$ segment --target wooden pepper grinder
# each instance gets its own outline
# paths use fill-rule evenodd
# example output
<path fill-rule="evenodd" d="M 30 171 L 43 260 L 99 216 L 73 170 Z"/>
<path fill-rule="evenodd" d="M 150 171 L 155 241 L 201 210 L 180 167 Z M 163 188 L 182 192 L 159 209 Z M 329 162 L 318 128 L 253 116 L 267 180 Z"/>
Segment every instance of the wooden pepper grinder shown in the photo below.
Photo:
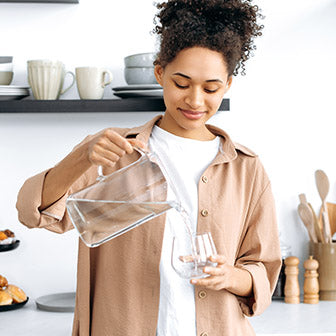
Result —
<path fill-rule="evenodd" d="M 300 303 L 300 291 L 298 279 L 299 270 L 298 268 L 299 260 L 297 257 L 291 256 L 286 258 L 284 262 L 286 267 L 285 268 L 286 279 L 284 291 L 285 297 L 285 303 L 296 304 Z"/>
<path fill-rule="evenodd" d="M 319 301 L 319 288 L 318 275 L 317 271 L 319 264 L 317 260 L 313 259 L 313 256 L 310 256 L 304 263 L 305 272 L 304 277 L 305 277 L 304 284 L 304 303 L 313 304 L 317 304 Z"/>

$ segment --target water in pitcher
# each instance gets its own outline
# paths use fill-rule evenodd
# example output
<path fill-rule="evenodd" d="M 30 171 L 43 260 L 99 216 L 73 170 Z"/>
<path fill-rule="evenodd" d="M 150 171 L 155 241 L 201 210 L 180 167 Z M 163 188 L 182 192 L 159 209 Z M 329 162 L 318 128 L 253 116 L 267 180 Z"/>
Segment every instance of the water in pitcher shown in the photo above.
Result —
<path fill-rule="evenodd" d="M 95 247 L 130 230 L 155 217 L 162 214 L 172 208 L 180 208 L 174 201 L 168 202 L 137 202 L 97 200 L 77 199 L 68 199 L 67 204 L 68 212 L 71 219 L 84 242 L 90 247 Z"/>

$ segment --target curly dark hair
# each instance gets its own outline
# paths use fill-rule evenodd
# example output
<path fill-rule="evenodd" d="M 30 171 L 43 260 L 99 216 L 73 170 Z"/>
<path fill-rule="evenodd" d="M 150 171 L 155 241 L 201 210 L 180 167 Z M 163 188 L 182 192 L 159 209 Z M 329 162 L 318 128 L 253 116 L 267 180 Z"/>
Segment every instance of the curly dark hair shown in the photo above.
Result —
<path fill-rule="evenodd" d="M 156 3 L 156 6 L 159 10 L 154 19 L 155 28 L 152 30 L 160 37 L 160 49 L 155 60 L 154 65 L 160 65 L 164 67 L 173 60 L 180 51 L 184 49 L 196 46 L 203 47 L 219 52 L 223 55 L 229 75 L 237 75 L 240 69 L 242 75 L 245 75 L 245 62 L 252 56 L 255 49 L 254 38 L 262 34 L 263 25 L 257 24 L 257 18 L 263 18 L 257 5 L 251 5 L 252 0 L 169 0 L 162 3 Z"/>

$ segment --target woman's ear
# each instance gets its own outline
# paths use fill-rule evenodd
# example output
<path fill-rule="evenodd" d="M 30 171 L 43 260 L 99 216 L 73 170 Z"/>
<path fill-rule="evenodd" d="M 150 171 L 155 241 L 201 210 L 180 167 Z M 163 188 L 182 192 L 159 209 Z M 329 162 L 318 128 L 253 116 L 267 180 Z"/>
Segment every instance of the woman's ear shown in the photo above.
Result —
<path fill-rule="evenodd" d="M 154 74 L 158 83 L 162 86 L 163 78 L 163 74 L 164 70 L 162 66 L 158 65 L 157 64 L 154 68 Z"/>
<path fill-rule="evenodd" d="M 225 89 L 224 93 L 227 93 L 230 88 L 232 84 L 233 76 L 231 75 L 227 80 Z"/>

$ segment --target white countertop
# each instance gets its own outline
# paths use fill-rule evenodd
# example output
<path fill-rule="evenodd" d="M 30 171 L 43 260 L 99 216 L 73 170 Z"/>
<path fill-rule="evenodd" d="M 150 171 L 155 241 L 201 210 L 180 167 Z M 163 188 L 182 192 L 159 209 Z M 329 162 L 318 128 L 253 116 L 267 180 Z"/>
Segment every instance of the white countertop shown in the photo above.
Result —
<path fill-rule="evenodd" d="M 250 321 L 254 328 L 258 336 L 274 335 L 281 336 L 289 335 L 312 336 L 316 335 L 331 336 L 336 336 L 336 301 L 320 301 L 318 305 L 298 304 L 286 304 L 282 301 L 273 301 L 270 307 L 260 316 L 250 318 Z M 30 298 L 29 302 L 22 308 L 14 311 L 0 312 L 0 327 L 1 335 L 12 336 L 71 336 L 73 313 L 60 313 L 48 312 L 37 310 L 34 299 Z"/>
<path fill-rule="evenodd" d="M 305 304 L 301 302 L 300 304 L 287 304 L 282 301 L 273 301 L 271 304 L 262 315 L 253 317 L 249 319 L 257 334 L 258 335 L 275 335 L 279 336 L 284 335 L 307 335 L 311 336 L 315 335 L 332 336 L 336 336 L 336 301 L 321 301 L 317 304 Z"/>

